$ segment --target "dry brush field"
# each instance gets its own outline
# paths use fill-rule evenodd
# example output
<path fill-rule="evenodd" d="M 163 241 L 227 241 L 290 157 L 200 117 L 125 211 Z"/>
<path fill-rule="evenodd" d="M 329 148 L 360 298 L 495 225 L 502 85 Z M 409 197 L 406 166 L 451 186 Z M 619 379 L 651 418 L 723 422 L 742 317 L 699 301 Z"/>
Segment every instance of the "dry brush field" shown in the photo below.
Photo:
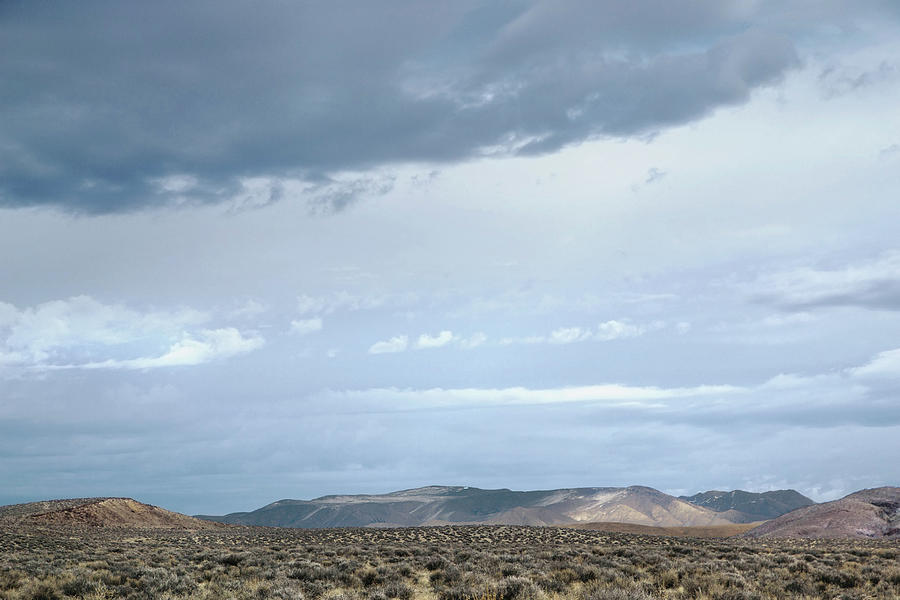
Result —
<path fill-rule="evenodd" d="M 438 527 L 434 528 L 297 530 L 253 528 L 193 531 L 24 527 L 0 529 L 0 599 L 109 598 L 153 599 L 160 598 L 355 600 L 623 600 L 676 599 L 740 600 L 785 598 L 900 599 L 900 545 L 896 542 L 846 541 L 770 541 L 708 540 L 600 532 L 573 529 L 500 526 Z"/>

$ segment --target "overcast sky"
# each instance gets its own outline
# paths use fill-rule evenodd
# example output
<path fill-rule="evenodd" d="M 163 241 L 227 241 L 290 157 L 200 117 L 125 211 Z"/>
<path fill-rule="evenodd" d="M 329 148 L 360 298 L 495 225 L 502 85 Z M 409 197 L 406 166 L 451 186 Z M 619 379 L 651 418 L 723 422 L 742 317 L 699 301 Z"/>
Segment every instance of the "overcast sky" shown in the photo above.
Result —
<path fill-rule="evenodd" d="M 738 488 L 756 491 L 792 487 L 820 501 L 900 479 L 900 3 L 887 1 L 736 0 L 341 2 L 2 2 L 0 13 L 0 503 L 78 496 L 129 496 L 182 512 L 211 514 L 253 509 L 277 499 L 388 491 L 437 483 L 520 489 L 643 484 L 672 493 Z"/>

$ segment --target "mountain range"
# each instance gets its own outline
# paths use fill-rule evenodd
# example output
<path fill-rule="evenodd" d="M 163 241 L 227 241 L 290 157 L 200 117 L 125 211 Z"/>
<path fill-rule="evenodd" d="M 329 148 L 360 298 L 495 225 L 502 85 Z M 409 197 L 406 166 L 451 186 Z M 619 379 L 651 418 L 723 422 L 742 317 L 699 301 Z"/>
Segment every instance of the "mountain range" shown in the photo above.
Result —
<path fill-rule="evenodd" d="M 557 525 L 614 532 L 703 537 L 726 537 L 738 534 L 753 538 L 847 538 L 900 539 L 900 487 L 883 487 L 858 491 L 838 500 L 817 504 L 793 490 L 760 493 L 711 491 L 677 498 L 644 486 L 617 488 L 574 488 L 540 491 L 489 490 L 457 486 L 431 486 L 377 495 L 333 495 L 310 500 L 280 500 L 254 511 L 215 516 L 191 517 L 126 498 L 82 498 L 0 506 L 0 527 L 41 526 L 146 528 L 189 530 L 222 528 L 228 524 L 304 528 L 345 527 L 392 527 L 457 524 Z M 769 521 L 747 523 L 745 519 L 772 516 Z"/>
<path fill-rule="evenodd" d="M 430 486 L 378 495 L 331 495 L 309 500 L 280 500 L 253 511 L 233 513 L 222 516 L 198 515 L 198 518 L 236 524 L 303 528 L 420 526 L 454 524 L 563 525 L 596 522 L 614 522 L 656 527 L 714 526 L 765 520 L 813 502 L 793 490 L 760 494 L 742 492 L 739 504 L 709 502 L 708 507 L 689 498 L 677 498 L 645 486 L 585 488 L 570 488 L 540 491 L 491 490 L 458 486 Z M 754 510 L 746 512 L 738 508 L 747 506 Z"/>

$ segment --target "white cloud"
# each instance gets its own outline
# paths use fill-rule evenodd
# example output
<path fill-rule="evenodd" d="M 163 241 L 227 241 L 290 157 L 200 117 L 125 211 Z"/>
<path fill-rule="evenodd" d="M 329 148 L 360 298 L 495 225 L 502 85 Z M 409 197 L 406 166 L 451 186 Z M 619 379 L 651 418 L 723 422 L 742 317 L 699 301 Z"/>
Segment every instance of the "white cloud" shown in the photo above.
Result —
<path fill-rule="evenodd" d="M 488 336 L 482 332 L 477 332 L 467 338 L 460 339 L 460 347 L 464 349 L 470 349 L 475 348 L 484 344 L 488 340 Z"/>
<path fill-rule="evenodd" d="M 137 369 L 196 364 L 253 350 L 261 346 L 264 340 L 258 336 L 245 337 L 235 328 L 206 328 L 196 331 L 194 327 L 211 319 L 208 313 L 187 308 L 174 311 L 139 311 L 120 305 L 104 304 L 84 295 L 62 300 L 57 300 L 22 309 L 0 302 L 0 365 L 34 370 L 69 369 L 130 368 Z M 163 353 L 135 358 L 127 357 L 159 347 L 169 348 Z"/>
<path fill-rule="evenodd" d="M 53 360 L 73 351 L 161 341 L 175 337 L 185 329 L 209 321 L 210 314 L 192 309 L 182 309 L 175 311 L 151 311 L 141 312 L 121 305 L 101 303 L 88 296 L 78 296 L 63 300 L 55 300 L 19 310 L 10 304 L 0 304 L 0 343 L 5 353 L 20 355 L 25 363 L 41 363 Z"/>
<path fill-rule="evenodd" d="M 870 362 L 865 365 L 847 370 L 853 375 L 863 377 L 875 376 L 876 377 L 900 377 L 900 348 L 891 350 L 884 351 L 875 356 Z"/>
<path fill-rule="evenodd" d="M 546 336 L 505 337 L 500 340 L 500 345 L 527 344 L 540 344 L 545 343 L 561 345 L 587 341 L 609 341 L 637 337 L 651 331 L 657 330 L 665 327 L 665 323 L 661 321 L 656 321 L 646 324 L 634 324 L 627 320 L 611 320 L 601 323 L 594 329 L 577 326 L 557 328 Z"/>
<path fill-rule="evenodd" d="M 292 320 L 290 324 L 290 333 L 303 336 L 322 330 L 323 326 L 323 320 L 320 318 L 313 318 L 307 319 Z"/>
<path fill-rule="evenodd" d="M 646 325 L 636 325 L 626 321 L 611 320 L 599 324 L 594 339 L 601 341 L 610 341 L 620 339 L 631 338 L 640 336 L 649 331 L 662 328 L 664 324 L 660 322 L 656 322 Z"/>
<path fill-rule="evenodd" d="M 388 306 L 406 306 L 415 302 L 416 296 L 412 294 L 397 294 L 391 295 L 374 293 L 362 295 L 353 294 L 346 291 L 339 291 L 330 294 L 319 296 L 313 296 L 304 294 L 297 297 L 297 310 L 300 315 L 328 315 L 340 310 L 353 312 L 367 310 L 372 310 Z"/>
<path fill-rule="evenodd" d="M 255 335 L 245 338 L 235 327 L 210 330 L 202 330 L 197 337 L 188 336 L 172 345 L 166 353 L 160 356 L 120 360 L 111 359 L 106 361 L 73 365 L 54 366 L 53 368 L 114 369 L 149 369 L 163 367 L 190 366 L 197 365 L 253 351 L 265 345 L 263 338 Z"/>
<path fill-rule="evenodd" d="M 438 335 L 434 336 L 427 334 L 420 334 L 416 343 L 416 349 L 423 349 L 438 348 L 447 345 L 456 339 L 451 331 L 447 330 L 443 330 Z"/>
<path fill-rule="evenodd" d="M 501 338 L 499 344 L 503 346 L 518 344 L 538 344 L 545 343 L 548 339 L 544 336 L 526 336 L 522 337 L 507 337 Z"/>
<path fill-rule="evenodd" d="M 692 325 L 690 322 L 685 321 L 681 321 L 676 324 L 676 331 L 680 334 L 684 335 L 691 331 Z"/>
<path fill-rule="evenodd" d="M 550 335 L 548 341 L 554 344 L 566 344 L 583 341 L 592 338 L 592 333 L 579 327 L 566 327 L 554 330 Z"/>
<path fill-rule="evenodd" d="M 371 354 L 397 353 L 405 351 L 407 348 L 409 343 L 408 336 L 404 335 L 400 335 L 390 338 L 389 340 L 377 342 L 370 347 L 368 351 Z"/>
<path fill-rule="evenodd" d="M 520 387 L 499 388 L 415 389 L 381 388 L 328 393 L 352 399 L 379 402 L 389 401 L 392 407 L 408 404 L 419 407 L 480 406 L 550 404 L 581 402 L 600 402 L 610 405 L 644 406 L 659 407 L 659 401 L 682 398 L 724 396 L 747 392 L 746 388 L 727 385 L 707 385 L 679 388 L 664 388 L 652 386 L 632 386 L 616 384 L 594 385 L 539 389 Z"/>

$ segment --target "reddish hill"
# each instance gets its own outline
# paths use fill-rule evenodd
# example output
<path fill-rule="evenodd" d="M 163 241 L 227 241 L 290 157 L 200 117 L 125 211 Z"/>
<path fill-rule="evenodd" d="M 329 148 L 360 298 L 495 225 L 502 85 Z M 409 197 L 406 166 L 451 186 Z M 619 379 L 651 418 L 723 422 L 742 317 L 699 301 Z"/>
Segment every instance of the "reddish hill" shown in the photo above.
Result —
<path fill-rule="evenodd" d="M 126 498 L 85 498 L 83 499 L 56 500 L 15 505 L 0 507 L 0 521 L 35 524 L 104 527 L 165 528 L 174 529 L 214 529 L 223 525 L 205 521 Z"/>
<path fill-rule="evenodd" d="M 835 501 L 815 505 L 799 509 L 767 522 L 744 534 L 745 537 L 856 538 L 900 538 L 900 487 L 881 487 L 857 492 Z"/>

